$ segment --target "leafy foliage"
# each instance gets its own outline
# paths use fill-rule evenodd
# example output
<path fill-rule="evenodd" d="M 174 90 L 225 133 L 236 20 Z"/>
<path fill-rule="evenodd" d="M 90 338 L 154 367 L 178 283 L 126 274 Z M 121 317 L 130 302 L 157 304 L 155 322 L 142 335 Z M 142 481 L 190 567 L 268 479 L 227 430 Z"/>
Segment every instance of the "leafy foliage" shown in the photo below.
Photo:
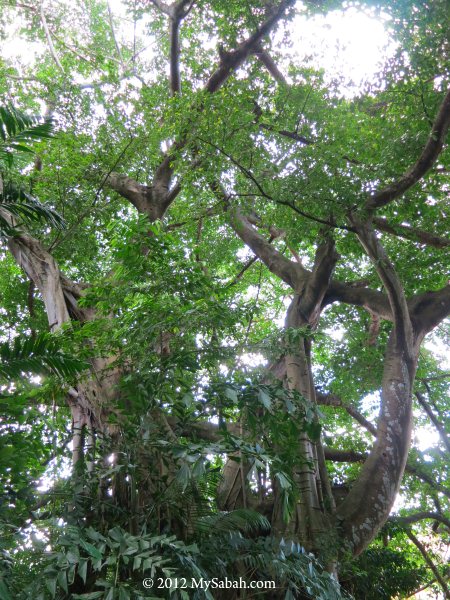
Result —
<path fill-rule="evenodd" d="M 0 106 L 0 209 L 0 236 L 10 236 L 16 233 L 15 219 L 28 223 L 35 221 L 43 221 L 55 227 L 64 227 L 64 221 L 55 210 L 44 205 L 9 178 L 11 169 L 16 161 L 23 155 L 35 155 L 34 145 L 44 139 L 52 138 L 53 132 L 53 122 L 49 119 L 43 120 L 39 117 L 30 116 L 11 106 Z"/>
<path fill-rule="evenodd" d="M 17 336 L 12 343 L 4 342 L 0 345 L 0 377 L 9 380 L 19 379 L 26 371 L 34 374 L 47 373 L 57 375 L 64 379 L 68 379 L 79 373 L 87 367 L 86 363 L 60 350 L 57 337 L 42 333 L 37 336 L 26 339 Z"/>
<path fill-rule="evenodd" d="M 142 578 L 227 578 L 276 582 L 277 596 L 289 599 L 387 598 L 404 596 L 433 579 L 424 557 L 404 535 L 387 536 L 354 560 L 334 524 L 334 502 L 339 507 L 356 484 L 364 457 L 372 450 L 391 323 L 354 297 L 361 291 L 386 299 L 386 290 L 347 218 L 376 190 L 395 181 L 415 164 L 429 138 L 448 83 L 445 1 L 359 2 L 295 3 L 243 61 L 234 55 L 280 3 L 215 0 L 176 3 L 183 14 L 177 28 L 161 2 L 123 0 L 119 7 L 101 0 L 48 0 L 39 11 L 32 4 L 8 3 L 0 16 L 0 46 L 14 34 L 22 45 L 34 44 L 29 63 L 19 56 L 0 61 L 0 236 L 30 236 L 55 260 L 59 269 L 52 283 L 70 314 L 70 336 L 50 336 L 39 287 L 47 276 L 46 263 L 23 251 L 36 268 L 22 271 L 3 247 L 1 256 L 0 433 L 0 598 L 36 599 L 218 598 L 244 597 L 244 592 L 142 588 Z M 444 258 L 448 211 L 448 150 L 444 148 L 430 170 L 400 198 L 383 206 L 376 235 L 393 264 L 408 298 L 443 288 L 448 280 Z M 416 431 L 401 489 L 401 516 L 448 513 L 448 374 L 436 350 L 449 339 L 443 322 L 420 350 L 416 384 L 440 427 L 436 435 L 422 402 L 413 406 Z M 357 92 L 317 65 L 317 47 L 300 56 L 296 33 L 336 14 L 351 19 L 356 14 L 381 18 L 390 37 L 392 58 Z M 282 326 L 294 291 L 276 273 L 274 261 L 257 261 L 229 216 L 237 206 L 248 219 L 259 243 L 311 270 L 324 240 L 333 238 L 339 255 L 332 277 L 353 297 L 350 302 L 324 298 L 315 325 Z M 303 516 L 301 476 L 320 467 L 322 480 L 326 471 L 331 490 L 321 487 L 320 508 L 332 516 L 315 558 L 301 547 L 298 528 Z M 411 525 L 438 564 L 449 541 L 446 524 L 426 518 Z M 297 359 L 304 350 L 316 389 L 297 390 L 280 365 Z M 178 52 L 182 92 L 173 90 L 170 53 Z M 177 198 L 161 213 L 154 212 L 161 189 Z M 304 455 L 299 440 L 324 448 L 324 456 Z M 208 81 L 227 72 L 215 92 L 208 91 Z M 38 118 L 44 98 L 53 119 Z M 342 588 L 327 572 L 337 566 Z M 380 500 L 361 496 L 361 507 Z M 171 41 L 168 23 L 181 38 Z M 438 245 L 426 242 L 427 234 L 438 237 Z M 427 313 L 427 295 L 418 306 Z M 308 296 L 303 283 L 297 296 Z M 436 570 L 449 578 L 443 564 Z"/>
<path fill-rule="evenodd" d="M 22 153 L 31 154 L 35 154 L 32 145 L 38 141 L 52 137 L 53 127 L 51 119 L 42 120 L 40 117 L 30 116 L 12 106 L 0 106 L 0 136 L 2 141 L 0 145 L 0 162 L 4 162 L 8 167 L 12 166 L 15 158 Z"/>

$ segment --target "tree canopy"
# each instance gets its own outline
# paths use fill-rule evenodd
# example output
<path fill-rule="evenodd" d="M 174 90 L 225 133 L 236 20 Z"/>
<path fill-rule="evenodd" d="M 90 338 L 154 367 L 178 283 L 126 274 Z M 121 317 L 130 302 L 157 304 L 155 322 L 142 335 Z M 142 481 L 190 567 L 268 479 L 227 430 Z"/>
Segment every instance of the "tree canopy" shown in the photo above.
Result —
<path fill-rule="evenodd" d="M 446 141 L 450 120 L 448 2 L 383 1 L 199 0 L 90 0 L 4 1 L 0 21 L 0 261 L 0 379 L 0 598 L 11 599 L 268 598 L 406 598 L 423 589 L 450 599 L 448 555 L 450 529 L 448 364 L 440 354 L 448 340 L 449 156 Z M 389 54 L 372 80 L 353 84 L 317 65 L 313 52 L 299 53 L 299 38 L 319 15 L 349 15 L 353 12 L 382 20 L 390 42 Z M 197 584 L 214 580 L 241 582 L 241 589 Z"/>

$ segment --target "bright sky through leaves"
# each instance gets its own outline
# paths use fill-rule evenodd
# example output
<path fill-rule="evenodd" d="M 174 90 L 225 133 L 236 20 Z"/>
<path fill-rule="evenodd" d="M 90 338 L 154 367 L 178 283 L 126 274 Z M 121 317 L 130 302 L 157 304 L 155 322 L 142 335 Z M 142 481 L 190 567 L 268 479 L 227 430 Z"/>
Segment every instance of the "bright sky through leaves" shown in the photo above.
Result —
<path fill-rule="evenodd" d="M 384 62 L 392 55 L 394 47 L 385 25 L 389 20 L 389 16 L 384 13 L 380 15 L 361 10 L 356 7 L 350 7 L 343 11 L 334 11 L 324 16 L 319 15 L 308 19 L 300 15 L 288 26 L 292 33 L 289 37 L 294 43 L 292 51 L 298 58 L 298 64 L 308 64 L 312 67 L 324 69 L 328 83 L 333 80 L 338 82 L 339 91 L 344 95 L 350 96 L 358 92 L 365 82 L 372 83 Z M 27 41 L 25 46 L 17 36 L 17 27 L 21 24 L 17 23 L 11 24 L 12 39 L 0 44 L 2 55 L 6 58 L 20 57 L 20 61 L 24 63 L 32 62 L 34 54 L 42 49 L 40 44 Z M 120 21 L 122 27 L 119 33 L 125 39 L 133 38 L 132 21 L 127 19 L 125 6 L 121 0 L 110 0 L 109 4 L 113 13 Z"/>

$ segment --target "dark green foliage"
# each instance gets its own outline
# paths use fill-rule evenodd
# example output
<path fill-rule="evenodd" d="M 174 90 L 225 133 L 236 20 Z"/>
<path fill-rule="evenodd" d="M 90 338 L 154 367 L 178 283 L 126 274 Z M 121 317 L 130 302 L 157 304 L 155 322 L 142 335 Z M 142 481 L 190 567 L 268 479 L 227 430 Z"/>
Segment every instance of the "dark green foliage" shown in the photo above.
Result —
<path fill-rule="evenodd" d="M 376 546 L 366 551 L 354 561 L 348 574 L 342 573 L 342 584 L 352 595 L 357 600 L 390 600 L 395 597 L 403 598 L 411 594 L 427 582 L 429 577 L 426 568 L 421 564 L 420 556 L 407 552 L 405 547 L 401 551 L 383 547 Z"/>
<path fill-rule="evenodd" d="M 5 163 L 9 168 L 20 153 L 34 154 L 33 144 L 40 140 L 52 137 L 53 131 L 53 124 L 51 119 L 43 119 L 38 116 L 30 116 L 12 106 L 0 106 L 0 136 L 2 141 L 0 143 L 0 164 Z"/>
<path fill-rule="evenodd" d="M 19 162 L 23 156 L 34 155 L 36 142 L 53 137 L 53 124 L 51 119 L 30 116 L 11 106 L 0 106 L 0 210 L 0 236 L 10 236 L 18 233 L 17 224 L 24 223 L 29 224 L 35 221 L 45 222 L 52 226 L 59 228 L 64 227 L 64 221 L 55 210 L 42 204 L 31 194 L 26 191 L 22 185 L 15 183 L 15 178 L 11 170 L 15 162 Z"/>
<path fill-rule="evenodd" d="M 61 350 L 58 337 L 43 333 L 36 336 L 31 336 L 27 339 L 20 336 L 15 338 L 12 344 L 7 342 L 0 344 L 0 378 L 7 380 L 17 379 L 27 373 L 40 374 L 53 374 L 67 380 L 88 367 L 86 363 Z"/>
<path fill-rule="evenodd" d="M 33 224 L 33 222 L 42 222 L 57 228 L 63 229 L 65 225 L 64 221 L 56 211 L 40 202 L 33 196 L 9 181 L 3 184 L 3 191 L 0 195 L 0 208 L 6 212 L 7 216 L 0 214 L 0 236 L 13 236 L 20 233 L 20 229 L 16 225 L 11 223 L 10 217 L 13 217 L 19 223 Z"/>
<path fill-rule="evenodd" d="M 293 534 L 282 537 L 273 529 L 275 488 L 279 495 L 282 526 L 296 528 L 299 469 L 315 466 L 300 455 L 298 440 L 306 432 L 313 444 L 321 439 L 333 450 L 368 454 L 374 438 L 344 407 L 357 411 L 373 425 L 378 414 L 386 344 L 393 325 L 385 320 L 377 326 L 366 308 L 335 302 L 323 311 L 317 328 L 282 329 L 292 290 L 251 254 L 230 226 L 230 218 L 211 186 L 219 180 L 230 204 L 255 217 L 256 231 L 284 256 L 311 267 L 325 231 L 335 239 L 339 257 L 333 278 L 385 294 L 385 288 L 347 221 L 350 208 L 362 206 L 372 188 L 390 183 L 413 166 L 425 144 L 448 82 L 445 1 L 362 2 L 352 7 L 338 1 L 296 3 L 279 23 L 277 35 L 265 35 L 260 43 L 286 76 L 286 83 L 275 81 L 254 51 L 213 95 L 204 91 L 205 82 L 280 1 L 210 0 L 192 2 L 180 26 L 181 94 L 172 94 L 168 85 L 169 19 L 150 0 L 124 0 L 124 12 L 102 0 L 46 0 L 42 13 L 31 4 L 8 2 L 0 15 L 1 43 L 16 22 L 22 41 L 34 41 L 39 49 L 30 63 L 0 58 L 0 92 L 23 111 L 2 100 L 0 111 L 0 234 L 5 242 L 1 253 L 0 312 L 0 600 L 135 600 L 153 598 L 230 600 L 225 591 L 142 588 L 142 578 L 226 578 L 277 582 L 276 599 L 325 600 L 403 597 L 431 579 L 422 557 L 407 539 L 386 538 L 386 548 L 377 541 L 354 562 L 333 531 L 326 537 L 320 560 L 304 551 Z M 287 27 L 298 13 L 317 15 L 333 10 L 364 11 L 374 16 L 374 4 L 398 45 L 383 72 L 353 96 L 308 56 L 302 64 L 294 52 L 306 20 L 291 35 Z M 418 403 L 414 415 L 416 431 L 402 488 L 405 515 L 420 511 L 448 512 L 448 454 L 442 439 L 423 446 L 431 423 Z M 69 280 L 77 283 L 77 298 L 65 295 L 72 321 L 62 335 L 50 336 L 40 293 L 9 255 L 5 237 L 31 234 Z M 379 211 L 399 233 L 405 225 L 444 237 L 448 228 L 448 150 L 444 149 L 433 169 L 401 198 Z M 443 250 L 379 230 L 379 236 L 409 296 L 445 286 L 448 277 Z M 168 189 L 181 191 L 161 220 L 154 222 L 107 185 L 109 176 L 117 171 L 144 185 L 148 198 L 166 149 L 172 146 L 166 167 L 175 170 Z M 336 402 L 320 407 L 268 375 L 267 368 L 304 343 L 310 353 L 317 391 L 337 396 Z M 421 348 L 416 385 L 429 401 L 448 435 L 448 376 L 430 350 Z M 114 381 L 95 405 L 95 419 L 76 432 L 72 425 L 75 386 L 89 405 L 99 382 Z M 361 463 L 326 461 L 331 483 L 345 497 L 361 469 Z M 229 511 L 220 505 L 225 466 L 231 464 L 245 493 L 231 497 Z M 330 576 L 321 560 L 340 553 L 342 590 Z M 71 443 L 80 432 L 86 449 L 71 470 Z M 55 114 L 54 120 L 34 117 L 45 100 Z M 423 537 L 430 536 L 429 521 L 413 523 Z M 433 338 L 444 344 L 449 334 L 441 324 Z M 448 532 L 442 524 L 434 538 L 448 541 Z M 238 596 L 273 599 L 271 592 Z"/>

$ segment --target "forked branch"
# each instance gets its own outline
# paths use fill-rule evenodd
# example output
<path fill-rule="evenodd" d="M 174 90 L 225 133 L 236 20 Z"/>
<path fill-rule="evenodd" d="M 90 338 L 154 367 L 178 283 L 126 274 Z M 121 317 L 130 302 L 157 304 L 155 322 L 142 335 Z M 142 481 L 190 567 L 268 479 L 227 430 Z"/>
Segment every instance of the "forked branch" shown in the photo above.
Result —
<path fill-rule="evenodd" d="M 286 85 L 287 83 L 285 77 L 278 67 L 276 63 L 269 54 L 262 46 L 261 44 L 258 44 L 255 49 L 254 54 L 266 68 L 267 70 L 274 79 L 276 81 L 281 84 Z"/>
<path fill-rule="evenodd" d="M 180 139 L 175 140 L 165 154 L 155 171 L 150 192 L 147 186 L 141 186 L 133 180 L 129 180 L 132 190 L 127 184 L 126 178 L 121 177 L 114 188 L 118 193 L 132 202 L 137 209 L 148 214 L 157 214 L 156 218 L 161 218 L 180 191 L 180 185 L 170 186 L 175 169 L 176 155 L 188 144 L 189 138 L 185 133 Z M 224 51 L 220 52 L 220 61 L 217 68 L 206 82 L 204 88 L 206 92 L 215 93 L 243 63 L 253 51 L 257 45 L 270 31 L 282 17 L 286 9 L 293 4 L 295 0 L 282 0 L 255 32 L 237 46 L 235 50 L 228 52 Z M 152 0 L 153 4 L 161 11 L 180 22 L 190 8 L 190 4 L 185 0 L 180 0 L 177 4 L 170 6 L 160 0 Z M 174 79 L 172 83 L 172 93 L 179 89 L 179 78 L 174 70 Z M 178 69 L 178 55 L 176 49 L 176 42 L 173 46 L 173 67 Z M 192 109 L 200 112 L 204 110 L 204 105 L 200 104 Z M 110 178 L 107 184 L 114 183 L 114 179 Z M 145 207 L 143 211 L 141 206 Z"/>
<path fill-rule="evenodd" d="M 398 347 L 405 351 L 407 356 L 411 354 L 413 341 L 413 333 L 411 320 L 407 303 L 402 285 L 394 267 L 381 244 L 370 225 L 364 224 L 353 215 L 350 220 L 355 227 L 360 242 L 373 264 L 386 290 L 392 312 L 394 324 L 396 332 L 396 343 Z"/>
<path fill-rule="evenodd" d="M 223 51 L 221 54 L 221 61 L 218 68 L 209 79 L 205 87 L 206 91 L 212 93 L 218 90 L 221 86 L 228 78 L 244 61 L 249 55 L 282 17 L 285 11 L 289 6 L 293 5 L 295 0 L 282 0 L 278 6 L 273 10 L 271 15 L 266 20 L 251 36 L 244 41 L 234 50 L 229 52 Z"/>
<path fill-rule="evenodd" d="M 214 193 L 221 195 L 226 206 L 230 217 L 230 224 L 236 233 L 242 240 L 268 268 L 272 272 L 279 277 L 295 290 L 309 276 L 309 272 L 305 269 L 299 263 L 291 261 L 284 256 L 260 234 L 256 230 L 242 213 L 238 207 L 232 207 L 228 206 L 227 198 L 222 188 L 217 183 L 213 188 Z"/>

